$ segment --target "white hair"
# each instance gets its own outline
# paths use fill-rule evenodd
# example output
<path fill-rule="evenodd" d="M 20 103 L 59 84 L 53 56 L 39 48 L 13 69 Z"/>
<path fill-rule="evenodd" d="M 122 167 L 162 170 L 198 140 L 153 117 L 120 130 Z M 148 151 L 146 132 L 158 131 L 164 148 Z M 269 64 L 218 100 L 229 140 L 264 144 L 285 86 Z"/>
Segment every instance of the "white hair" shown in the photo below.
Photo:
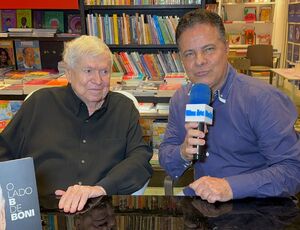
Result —
<path fill-rule="evenodd" d="M 83 36 L 81 36 L 66 43 L 66 44 L 63 55 L 63 60 L 68 67 L 75 68 L 77 65 L 79 60 L 84 57 L 87 56 L 92 56 L 94 57 L 99 56 L 104 54 L 108 54 L 111 58 L 111 64 L 113 61 L 113 57 L 111 52 L 108 46 L 99 38 L 95 36 L 81 35 Z"/>

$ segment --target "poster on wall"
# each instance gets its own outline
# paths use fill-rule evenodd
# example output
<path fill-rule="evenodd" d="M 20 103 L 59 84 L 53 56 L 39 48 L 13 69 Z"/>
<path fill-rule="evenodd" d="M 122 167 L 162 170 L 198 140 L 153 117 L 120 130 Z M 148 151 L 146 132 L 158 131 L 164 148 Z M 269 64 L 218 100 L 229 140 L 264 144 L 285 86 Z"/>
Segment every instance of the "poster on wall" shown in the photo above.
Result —
<path fill-rule="evenodd" d="M 30 1 L 18 0 L 10 0 L 8 1 L 0 1 L 0 9 L 79 9 L 78 4 L 78 0 L 53 0 L 49 1 L 41 0 Z"/>

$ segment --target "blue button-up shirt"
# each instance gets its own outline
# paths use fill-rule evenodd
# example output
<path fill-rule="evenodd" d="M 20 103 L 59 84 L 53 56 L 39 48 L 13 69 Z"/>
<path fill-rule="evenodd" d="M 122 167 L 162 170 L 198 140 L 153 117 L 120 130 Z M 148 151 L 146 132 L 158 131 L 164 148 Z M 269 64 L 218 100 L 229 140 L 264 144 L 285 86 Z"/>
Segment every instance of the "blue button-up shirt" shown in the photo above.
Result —
<path fill-rule="evenodd" d="M 277 89 L 260 81 L 238 73 L 229 64 L 225 83 L 219 92 L 215 94 L 211 105 L 214 110 L 214 124 L 208 127 L 207 140 L 207 151 L 209 155 L 204 162 L 197 162 L 194 166 L 196 179 L 207 175 L 220 178 L 226 178 L 232 189 L 234 199 L 246 197 L 288 196 L 300 192 L 300 139 L 294 129 L 294 124 L 297 118 L 297 113 L 295 107 L 289 98 Z M 188 93 L 192 85 L 187 85 L 178 90 L 171 99 L 168 125 L 163 142 L 160 146 L 159 159 L 161 165 L 172 178 L 179 178 L 189 165 L 180 155 L 180 146 L 183 142 L 186 134 L 185 125 L 185 107 L 189 100 Z"/>

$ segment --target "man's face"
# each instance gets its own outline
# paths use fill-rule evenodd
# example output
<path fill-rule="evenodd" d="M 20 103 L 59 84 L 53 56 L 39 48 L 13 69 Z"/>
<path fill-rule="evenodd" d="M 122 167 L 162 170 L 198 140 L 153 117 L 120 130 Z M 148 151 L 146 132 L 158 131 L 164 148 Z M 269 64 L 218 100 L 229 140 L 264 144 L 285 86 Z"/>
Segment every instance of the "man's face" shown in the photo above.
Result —
<path fill-rule="evenodd" d="M 24 52 L 25 52 L 25 63 L 28 67 L 32 67 L 33 66 L 35 61 L 34 58 L 34 50 L 31 48 L 26 48 Z"/>
<path fill-rule="evenodd" d="M 207 24 L 197 24 L 187 29 L 182 33 L 178 42 L 181 58 L 183 62 L 185 69 L 190 80 L 194 83 L 201 83 L 209 85 L 213 92 L 220 88 L 224 82 L 227 69 L 227 61 L 228 45 L 223 42 L 220 38 L 217 28 L 211 25 Z"/>
<path fill-rule="evenodd" d="M 111 69 L 111 59 L 109 54 L 105 53 L 105 54 L 99 56 L 93 57 L 91 56 L 83 57 L 75 68 L 67 70 L 67 77 L 72 86 L 73 89 L 77 96 L 89 107 L 89 105 L 97 105 L 103 102 L 109 90 L 110 83 Z"/>
<path fill-rule="evenodd" d="M 1 63 L 6 63 L 8 59 L 8 58 L 5 52 L 3 51 L 1 51 L 0 55 L 0 59 Z"/>

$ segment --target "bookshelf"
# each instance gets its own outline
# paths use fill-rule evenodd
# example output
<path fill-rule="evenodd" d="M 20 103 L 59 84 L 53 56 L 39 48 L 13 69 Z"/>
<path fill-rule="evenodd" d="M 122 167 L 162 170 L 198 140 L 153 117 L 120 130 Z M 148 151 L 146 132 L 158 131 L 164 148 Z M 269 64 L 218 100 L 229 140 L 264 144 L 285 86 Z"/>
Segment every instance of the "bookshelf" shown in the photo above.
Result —
<path fill-rule="evenodd" d="M 228 39 L 230 45 L 265 44 L 271 44 L 272 38 L 273 23 L 273 18 L 275 6 L 275 0 L 252 1 L 248 0 L 240 1 L 242 0 L 220 0 L 218 10 L 219 15 L 223 18 L 225 27 L 227 33 Z"/>
<path fill-rule="evenodd" d="M 287 50 L 286 57 L 287 66 L 294 66 L 300 59 L 300 22 L 299 18 L 300 0 L 289 0 L 288 11 L 288 28 L 286 50 Z"/>
<path fill-rule="evenodd" d="M 128 5 L 123 5 L 119 4 L 113 5 L 87 5 L 88 1 L 80 0 L 80 9 L 82 28 L 82 34 L 94 35 L 103 39 L 119 61 L 118 55 L 123 52 L 129 56 L 129 65 L 132 66 L 133 71 L 127 70 L 125 64 L 122 72 L 126 74 L 130 73 L 134 75 L 139 75 L 156 80 L 163 80 L 164 75 L 171 72 L 174 73 L 182 72 L 183 68 L 178 55 L 174 37 L 174 30 L 177 20 L 185 13 L 197 8 L 203 8 L 205 5 L 205 0 L 199 1 L 193 1 L 193 4 L 173 4 L 165 4 L 152 3 L 135 5 L 133 1 Z M 175 62 L 175 68 L 169 64 Z M 172 68 L 168 70 L 164 66 Z M 120 61 L 125 63 L 124 58 Z"/>

